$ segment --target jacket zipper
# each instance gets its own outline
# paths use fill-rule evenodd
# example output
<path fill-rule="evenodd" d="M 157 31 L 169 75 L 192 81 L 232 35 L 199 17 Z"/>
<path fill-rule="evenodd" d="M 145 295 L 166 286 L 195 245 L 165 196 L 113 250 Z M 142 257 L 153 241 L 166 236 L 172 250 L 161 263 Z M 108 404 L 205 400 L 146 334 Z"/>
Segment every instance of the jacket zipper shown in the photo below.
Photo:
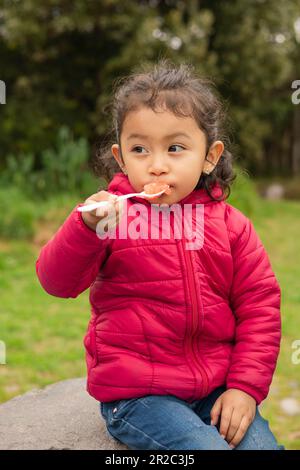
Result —
<path fill-rule="evenodd" d="M 187 337 L 187 341 L 190 343 L 190 347 L 193 354 L 194 361 L 199 370 L 201 375 L 204 388 L 204 397 L 208 389 L 208 378 L 204 369 L 198 360 L 198 353 L 195 351 L 193 338 L 198 328 L 198 315 L 197 302 L 196 289 L 194 275 L 192 265 L 191 256 L 190 251 L 188 254 L 184 244 L 184 239 L 182 239 L 183 248 L 187 267 L 188 279 L 190 288 L 192 307 L 192 313 L 191 334 Z"/>
<path fill-rule="evenodd" d="M 190 250 L 185 250 L 184 226 L 182 226 L 182 234 L 181 241 L 183 249 L 186 265 L 187 266 L 188 282 L 190 287 L 192 310 L 191 335 L 187 334 L 185 339 L 187 339 L 186 343 L 190 345 L 190 349 L 192 353 L 192 356 L 196 365 L 196 369 L 200 371 L 201 376 L 204 389 L 204 395 L 205 397 L 208 389 L 208 377 L 204 369 L 198 360 L 197 352 L 195 352 L 194 347 L 193 337 L 197 331 L 198 323 L 197 302 L 196 287 L 192 265 L 191 254 L 186 252 Z M 175 241 L 174 232 L 174 214 L 171 210 L 170 215 L 171 232 L 173 232 L 173 237 Z M 198 399 L 198 395 L 195 395 L 194 399 Z M 172 218 L 173 224 L 173 228 L 171 220 Z"/>

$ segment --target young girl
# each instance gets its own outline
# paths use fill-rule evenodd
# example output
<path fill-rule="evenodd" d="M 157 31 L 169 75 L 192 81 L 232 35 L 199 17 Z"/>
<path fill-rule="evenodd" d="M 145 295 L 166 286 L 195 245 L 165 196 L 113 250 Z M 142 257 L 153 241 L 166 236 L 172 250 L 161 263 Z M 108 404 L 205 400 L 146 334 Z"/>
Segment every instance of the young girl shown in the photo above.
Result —
<path fill-rule="evenodd" d="M 232 160 L 222 126 L 224 114 L 220 102 L 209 83 L 197 76 L 190 65 L 176 66 L 164 59 L 153 68 L 130 75 L 116 90 L 113 107 L 115 141 L 98 159 L 99 167 L 107 170 L 112 178 L 107 191 L 97 192 L 75 207 L 58 231 L 42 249 L 36 264 L 37 275 L 43 287 L 49 294 L 60 297 L 75 297 L 90 287 L 91 317 L 84 341 L 88 374 L 87 391 L 97 400 L 109 434 L 132 449 L 228 449 L 284 449 L 275 439 L 266 420 L 260 415 L 258 406 L 267 396 L 279 354 L 281 334 L 280 301 L 280 288 L 271 267 L 268 256 L 249 219 L 225 201 L 233 181 Z M 143 191 L 144 186 L 153 182 L 169 184 L 170 190 L 152 201 L 135 196 L 122 202 L 116 202 L 116 196 Z M 153 229 L 155 214 L 161 209 L 165 216 L 169 214 L 169 237 L 149 236 L 149 228 Z M 185 220 L 185 210 L 191 215 L 190 223 L 201 243 L 190 246 L 185 231 L 180 238 L 175 233 Z M 104 200 L 110 201 L 108 207 L 81 212 L 81 206 Z M 161 236 L 163 221 L 156 223 Z M 142 214 L 137 223 L 137 212 Z"/>

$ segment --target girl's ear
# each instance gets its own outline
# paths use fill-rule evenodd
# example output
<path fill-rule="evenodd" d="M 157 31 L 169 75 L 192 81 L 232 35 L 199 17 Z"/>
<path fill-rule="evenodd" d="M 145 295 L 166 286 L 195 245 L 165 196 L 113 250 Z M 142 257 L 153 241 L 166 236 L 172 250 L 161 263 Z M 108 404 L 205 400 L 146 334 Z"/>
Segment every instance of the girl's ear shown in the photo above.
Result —
<path fill-rule="evenodd" d="M 117 162 L 120 164 L 121 160 L 120 156 L 119 145 L 117 144 L 113 144 L 111 148 L 112 153 Z"/>
<path fill-rule="evenodd" d="M 217 164 L 224 150 L 224 145 L 222 141 L 215 141 L 211 146 L 205 158 L 203 169 L 204 174 L 210 174 L 213 170 Z"/>
<path fill-rule="evenodd" d="M 127 174 L 124 163 L 123 162 L 121 156 L 120 148 L 118 144 L 113 144 L 111 148 L 111 149 L 113 156 L 117 162 L 124 173 Z"/>

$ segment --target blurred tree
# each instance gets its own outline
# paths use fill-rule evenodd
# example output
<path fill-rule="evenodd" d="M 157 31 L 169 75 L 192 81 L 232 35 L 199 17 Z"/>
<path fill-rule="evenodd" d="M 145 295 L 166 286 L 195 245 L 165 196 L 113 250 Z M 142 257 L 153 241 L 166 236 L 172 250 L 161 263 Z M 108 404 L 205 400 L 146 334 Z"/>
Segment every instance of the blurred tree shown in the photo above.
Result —
<path fill-rule="evenodd" d="M 0 0 L 0 12 L 1 63 L 6 65 L 1 70 L 1 77 L 7 84 L 7 105 L 1 109 L 0 121 L 2 154 L 32 151 L 37 154 L 55 141 L 57 131 L 63 124 L 71 127 L 75 136 L 84 135 L 91 141 L 108 131 L 109 119 L 103 110 L 111 97 L 112 83 L 117 76 L 126 75 L 129 70 L 141 62 L 154 62 L 159 55 L 168 55 L 178 63 L 187 57 L 200 66 L 200 72 L 211 73 L 214 69 L 215 56 L 212 52 L 208 58 L 206 40 L 213 18 L 208 10 L 200 10 L 192 19 L 184 20 L 185 2 L 173 2 L 175 6 L 168 6 L 164 17 L 159 16 L 159 9 L 150 2 L 107 0 L 96 2 L 92 0 L 23 0 Z"/>
<path fill-rule="evenodd" d="M 110 117 L 107 113 L 107 106 L 110 102 L 113 84 L 118 77 L 126 75 L 141 63 L 152 63 L 164 55 L 176 63 L 187 61 L 193 63 L 199 73 L 212 78 L 230 105 L 229 110 L 234 124 L 235 138 L 242 161 L 253 171 L 279 171 L 292 168 L 292 126 L 294 107 L 291 102 L 291 82 L 298 78 L 295 62 L 296 56 L 299 64 L 299 43 L 294 25 L 300 11 L 300 0 L 281 2 L 274 0 L 233 0 L 229 2 L 190 0 L 146 0 L 121 2 L 117 0 L 22 0 L 0 0 L 0 77 L 7 84 L 7 104 L 0 107 L 0 141 L 2 158 L 9 153 L 32 152 L 37 156 L 35 164 L 38 169 L 42 164 L 41 152 L 55 141 L 58 129 L 64 125 L 71 128 L 75 137 L 85 136 L 93 143 L 97 136 L 103 137 L 110 129 Z"/>
<path fill-rule="evenodd" d="M 235 136 L 240 152 L 250 171 L 259 171 L 269 174 L 282 172 L 287 174 L 292 170 L 290 162 L 291 148 L 290 141 L 294 108 L 291 102 L 291 84 L 299 75 L 299 53 L 300 41 L 296 34 L 295 22 L 300 15 L 300 0 L 292 0 L 284 2 L 273 0 L 232 0 L 228 2 L 220 2 L 216 0 L 198 2 L 201 7 L 210 8 L 214 16 L 213 33 L 210 39 L 210 47 L 216 54 L 218 58 L 217 66 L 219 71 L 219 86 L 222 93 L 230 101 L 230 109 L 235 125 Z M 298 63 L 294 58 L 298 54 Z"/>

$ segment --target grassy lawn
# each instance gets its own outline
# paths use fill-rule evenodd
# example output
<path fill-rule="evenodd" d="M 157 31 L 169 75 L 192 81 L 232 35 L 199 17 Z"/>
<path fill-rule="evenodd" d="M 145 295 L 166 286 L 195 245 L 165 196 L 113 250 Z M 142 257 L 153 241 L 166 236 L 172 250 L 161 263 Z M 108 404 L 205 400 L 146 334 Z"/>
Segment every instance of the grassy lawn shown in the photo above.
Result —
<path fill-rule="evenodd" d="M 1 303 L 0 307 L 1 317 L 1 326 L 0 339 L 6 343 L 6 365 L 0 365 L 0 403 L 14 396 L 36 387 L 40 387 L 62 379 L 85 375 L 84 351 L 82 342 L 90 314 L 88 295 L 88 290 L 76 299 L 64 299 L 51 296 L 43 290 L 36 275 L 35 262 L 42 246 L 57 229 L 78 201 L 69 201 L 59 210 L 45 206 L 45 215 L 40 220 L 36 232 L 36 237 L 30 242 L 0 240 L 0 283 Z"/>
<path fill-rule="evenodd" d="M 86 375 L 83 340 L 90 315 L 88 290 L 75 299 L 61 299 L 49 295 L 42 289 L 36 276 L 35 263 L 41 247 L 52 235 L 77 202 L 75 199 L 67 202 L 58 210 L 51 205 L 44 211 L 45 215 L 38 222 L 35 238 L 31 242 L 0 240 L 0 294 L 1 298 L 0 311 L 1 324 L 0 339 L 6 343 L 7 353 L 7 365 L 0 365 L 0 403 L 36 387 L 43 387 L 56 381 Z M 300 265 L 299 235 L 300 231 L 300 203 L 292 201 L 261 201 L 258 208 L 251 218 L 268 252 L 272 265 L 282 289 L 282 312 L 283 334 L 281 350 L 276 370 L 268 399 L 263 402 L 261 410 L 278 440 L 288 449 L 300 449 L 299 416 L 289 416 L 280 408 L 280 402 L 283 398 L 294 397 L 300 401 L 300 365 L 293 364 L 291 360 L 293 340 L 300 339 L 300 291 L 299 287 Z"/>
<path fill-rule="evenodd" d="M 296 398 L 300 404 L 300 364 L 293 364 L 291 356 L 296 351 L 292 347 L 292 342 L 300 338 L 300 286 L 299 282 L 300 272 L 300 245 L 299 241 L 300 227 L 300 203 L 295 201 L 263 201 L 259 215 L 252 217 L 256 228 L 268 252 L 272 266 L 282 290 L 282 330 L 283 334 L 280 353 L 269 396 L 263 404 L 262 413 L 269 420 L 271 428 L 279 440 L 289 449 L 300 449 L 299 414 L 295 416 L 289 416 L 280 409 L 280 401 L 287 397 Z"/>

